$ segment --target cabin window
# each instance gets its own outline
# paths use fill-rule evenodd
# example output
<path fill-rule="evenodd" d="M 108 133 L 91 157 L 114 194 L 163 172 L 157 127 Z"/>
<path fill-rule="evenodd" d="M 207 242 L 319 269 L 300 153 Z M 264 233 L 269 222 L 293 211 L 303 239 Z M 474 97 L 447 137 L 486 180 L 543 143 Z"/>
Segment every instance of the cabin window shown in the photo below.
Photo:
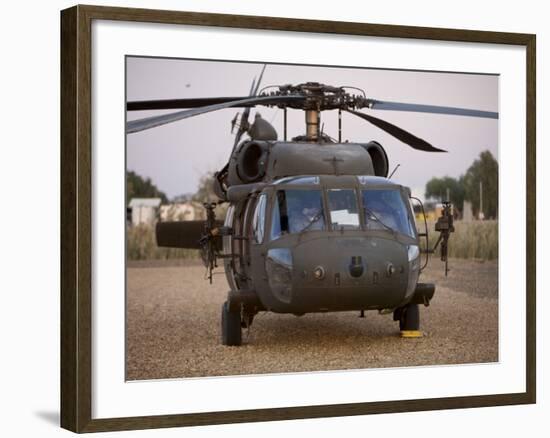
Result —
<path fill-rule="evenodd" d="M 324 212 L 321 190 L 297 190 L 280 190 L 276 192 L 272 212 L 272 220 L 270 234 L 270 239 L 274 240 L 285 234 L 313 230 L 325 230 Z"/>
<path fill-rule="evenodd" d="M 257 202 L 254 214 L 253 221 L 253 232 L 254 238 L 256 243 L 262 243 L 263 241 L 265 226 L 266 195 L 262 194 Z"/>
<path fill-rule="evenodd" d="M 338 230 L 352 230 L 360 228 L 360 222 L 355 189 L 329 189 L 327 192 L 332 228 Z"/>
<path fill-rule="evenodd" d="M 385 229 L 390 230 L 413 237 L 415 236 L 415 226 L 410 215 L 399 190 L 391 189 L 378 189 L 374 190 L 363 190 L 362 195 L 363 201 L 365 222 L 367 229 L 374 230 L 381 230 Z"/>

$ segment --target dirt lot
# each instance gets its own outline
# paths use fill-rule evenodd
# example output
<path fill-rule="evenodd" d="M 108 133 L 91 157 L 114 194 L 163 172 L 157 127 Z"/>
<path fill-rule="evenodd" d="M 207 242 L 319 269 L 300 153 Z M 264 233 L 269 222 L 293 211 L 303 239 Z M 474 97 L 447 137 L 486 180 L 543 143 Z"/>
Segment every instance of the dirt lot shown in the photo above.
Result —
<path fill-rule="evenodd" d="M 258 314 L 249 333 L 243 332 L 244 345 L 240 347 L 225 347 L 220 344 L 220 311 L 227 292 L 225 275 L 215 275 L 213 286 L 204 280 L 204 267 L 191 263 L 170 266 L 163 263 L 134 263 L 128 268 L 127 313 L 127 380 L 133 380 L 225 375 L 250 374 L 443 364 L 492 362 L 498 361 L 498 263 L 457 260 L 451 260 L 449 277 L 444 277 L 442 264 L 434 259 L 422 276 L 422 281 L 434 281 L 437 286 L 432 305 L 421 308 L 421 328 L 425 335 L 419 339 L 400 339 L 397 323 L 390 316 L 367 311 L 365 319 L 358 318 L 359 312 L 308 314 L 302 317 L 264 313 Z"/>

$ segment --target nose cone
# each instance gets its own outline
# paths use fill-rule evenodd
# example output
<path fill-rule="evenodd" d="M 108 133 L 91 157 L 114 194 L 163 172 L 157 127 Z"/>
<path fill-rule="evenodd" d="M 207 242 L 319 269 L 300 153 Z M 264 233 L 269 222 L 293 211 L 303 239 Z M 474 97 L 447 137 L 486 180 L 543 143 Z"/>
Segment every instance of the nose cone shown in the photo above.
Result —
<path fill-rule="evenodd" d="M 395 240 L 377 237 L 330 237 L 300 242 L 293 250 L 294 270 L 292 293 L 292 304 L 300 307 L 302 311 L 347 310 L 378 308 L 391 308 L 398 305 L 404 299 L 407 285 L 408 262 L 406 245 Z M 315 268 L 323 266 L 324 273 L 321 279 L 315 273 Z"/>

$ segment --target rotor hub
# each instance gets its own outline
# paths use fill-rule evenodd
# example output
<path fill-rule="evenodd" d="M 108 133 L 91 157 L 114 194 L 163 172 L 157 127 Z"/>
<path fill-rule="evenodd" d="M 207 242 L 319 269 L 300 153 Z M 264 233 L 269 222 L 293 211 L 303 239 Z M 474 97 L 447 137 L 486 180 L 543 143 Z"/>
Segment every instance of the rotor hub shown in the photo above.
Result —
<path fill-rule="evenodd" d="M 353 94 L 346 91 L 346 87 L 336 87 L 315 82 L 308 82 L 296 85 L 290 85 L 290 84 L 279 86 L 277 90 L 266 94 L 260 94 L 263 96 L 303 96 L 305 99 L 292 102 L 287 102 L 280 104 L 274 104 L 274 106 L 296 109 L 321 111 L 335 109 L 353 109 L 368 106 L 366 97 Z"/>

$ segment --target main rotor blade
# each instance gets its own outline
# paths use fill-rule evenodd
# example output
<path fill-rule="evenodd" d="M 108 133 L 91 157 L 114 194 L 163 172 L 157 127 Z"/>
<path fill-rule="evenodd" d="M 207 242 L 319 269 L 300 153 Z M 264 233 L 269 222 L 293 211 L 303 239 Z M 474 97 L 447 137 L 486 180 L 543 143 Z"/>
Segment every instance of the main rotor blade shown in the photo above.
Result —
<path fill-rule="evenodd" d="M 264 64 L 262 70 L 254 88 L 253 87 L 253 92 L 251 89 L 251 95 L 257 95 L 259 89 L 267 64 Z"/>
<path fill-rule="evenodd" d="M 300 95 L 288 95 L 286 96 L 268 96 L 250 97 L 234 101 L 206 106 L 189 110 L 181 111 L 174 113 L 150 117 L 126 122 L 126 133 L 133 133 L 153 128 L 159 126 L 202 114 L 227 108 L 235 107 L 243 105 L 266 105 L 279 104 L 293 102 L 306 99 Z"/>
<path fill-rule="evenodd" d="M 415 136 L 412 134 L 388 122 L 358 111 L 348 110 L 347 111 L 367 121 L 415 149 L 430 152 L 446 152 L 446 151 L 433 146 L 424 140 Z"/>
<path fill-rule="evenodd" d="M 366 104 L 369 109 L 416 112 L 453 115 L 477 117 L 484 118 L 499 119 L 499 112 L 494 112 L 454 107 L 428 105 L 408 103 L 385 101 L 381 101 L 373 99 L 369 99 Z"/>
<path fill-rule="evenodd" d="M 248 119 L 250 111 L 250 107 L 246 107 L 241 115 L 239 125 L 238 123 L 238 128 L 237 132 L 235 136 L 233 148 L 230 157 L 240 141 L 242 136 L 249 126 L 248 123 Z M 254 78 L 250 89 L 249 96 L 251 97 L 255 95 L 255 78 Z"/>
<path fill-rule="evenodd" d="M 232 153 L 238 145 L 243 134 L 248 130 L 250 126 L 248 121 L 251 107 L 247 107 L 243 112 L 239 126 L 238 130 L 235 137 Z M 249 94 L 249 98 L 257 95 L 262 78 L 266 68 L 266 64 L 264 64 L 257 82 L 253 79 Z"/>
<path fill-rule="evenodd" d="M 167 99 L 157 100 L 151 100 L 133 101 L 127 102 L 126 107 L 127 111 L 150 110 L 182 109 L 187 108 L 194 108 L 245 99 L 249 96 L 237 96 L 235 97 L 218 97 L 196 98 Z"/>

